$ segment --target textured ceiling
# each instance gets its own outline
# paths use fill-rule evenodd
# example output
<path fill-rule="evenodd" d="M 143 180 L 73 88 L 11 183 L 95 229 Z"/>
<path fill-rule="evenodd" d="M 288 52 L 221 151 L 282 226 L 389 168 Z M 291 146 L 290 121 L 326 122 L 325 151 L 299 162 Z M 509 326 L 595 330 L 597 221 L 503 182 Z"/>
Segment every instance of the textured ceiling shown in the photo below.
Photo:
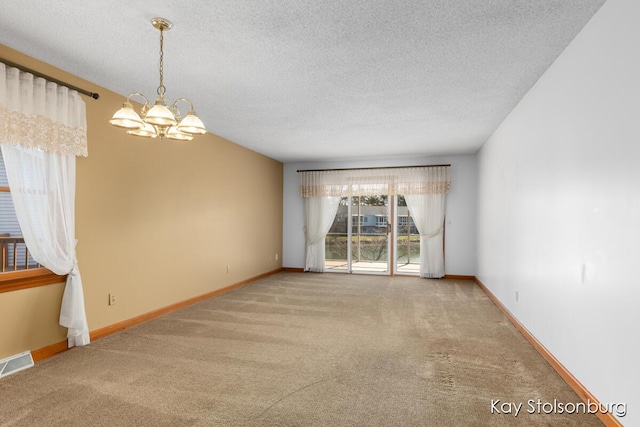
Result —
<path fill-rule="evenodd" d="M 247 0 L 160 0 L 150 1 L 118 0 L 102 1 L 66 0 L 44 3 L 40 0 L 3 0 L 0 10 L 0 42 L 123 95 L 137 90 L 153 100 L 158 82 L 159 33 L 149 22 L 155 15 L 171 20 L 175 27 L 165 34 L 165 83 L 168 101 L 180 97 L 191 98 L 209 131 L 281 161 L 334 160 L 367 157 L 458 154 L 476 152 L 516 104 L 595 13 L 605 0 Z"/>

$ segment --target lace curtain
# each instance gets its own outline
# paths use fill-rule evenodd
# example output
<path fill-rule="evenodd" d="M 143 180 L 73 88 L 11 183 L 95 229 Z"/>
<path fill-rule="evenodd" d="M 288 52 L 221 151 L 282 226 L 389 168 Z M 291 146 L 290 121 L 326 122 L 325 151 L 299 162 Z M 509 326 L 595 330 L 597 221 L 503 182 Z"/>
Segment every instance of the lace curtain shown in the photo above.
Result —
<path fill-rule="evenodd" d="M 300 171 L 300 196 L 305 197 L 334 197 L 390 195 L 435 194 L 447 194 L 450 189 L 450 166 L 431 166 L 427 167 L 386 168 L 374 169 L 354 169 L 318 171 Z"/>
<path fill-rule="evenodd" d="M 82 282 L 76 259 L 75 218 L 75 156 L 87 156 L 86 111 L 84 102 L 76 92 L 0 63 L 0 145 L 4 159 L 12 198 L 25 242 L 35 260 L 58 275 L 68 275 L 63 297 L 59 323 L 68 328 L 68 346 L 87 345 L 90 341 L 84 305 Z"/>
<path fill-rule="evenodd" d="M 13 68 L 0 63 L 0 142 L 34 148 L 45 151 L 87 157 L 86 115 L 84 102 L 76 92 Z"/>

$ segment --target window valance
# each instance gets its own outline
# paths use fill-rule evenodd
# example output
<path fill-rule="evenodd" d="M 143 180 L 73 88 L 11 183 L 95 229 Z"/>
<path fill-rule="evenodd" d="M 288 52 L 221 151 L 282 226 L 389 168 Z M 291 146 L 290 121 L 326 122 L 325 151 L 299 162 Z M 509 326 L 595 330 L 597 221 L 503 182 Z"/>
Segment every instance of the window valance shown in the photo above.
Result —
<path fill-rule="evenodd" d="M 57 84 L 0 63 L 0 142 L 18 145 L 29 148 L 34 148 L 49 152 L 87 157 L 86 107 L 84 102 L 77 92 Z"/>
<path fill-rule="evenodd" d="M 323 171 L 300 171 L 300 196 L 305 197 L 335 197 L 358 196 L 391 195 L 436 194 L 447 194 L 450 190 L 450 166 L 422 166 L 418 167 L 402 167 L 394 168 L 327 170 Z"/>

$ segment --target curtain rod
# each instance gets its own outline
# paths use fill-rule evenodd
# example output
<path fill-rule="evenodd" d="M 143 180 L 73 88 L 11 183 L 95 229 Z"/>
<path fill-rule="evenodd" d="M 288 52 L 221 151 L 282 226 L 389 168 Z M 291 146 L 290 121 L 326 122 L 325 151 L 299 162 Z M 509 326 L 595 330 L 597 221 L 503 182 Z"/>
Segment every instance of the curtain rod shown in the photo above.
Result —
<path fill-rule="evenodd" d="M 70 84 L 34 70 L 13 62 L 0 57 L 0 62 L 1 62 L 10 67 L 16 68 L 24 72 L 26 72 L 42 78 L 49 81 L 76 91 L 97 100 L 100 96 L 98 93 L 92 92 L 86 90 Z"/>
<path fill-rule="evenodd" d="M 377 167 L 350 168 L 323 169 L 296 170 L 298 173 L 303 172 L 310 172 L 331 171 L 339 171 L 358 170 L 362 170 L 385 169 L 394 169 L 413 168 L 417 168 L 440 167 L 450 167 L 450 164 L 442 164 L 438 165 L 426 165 L 404 166 L 399 166 Z"/>

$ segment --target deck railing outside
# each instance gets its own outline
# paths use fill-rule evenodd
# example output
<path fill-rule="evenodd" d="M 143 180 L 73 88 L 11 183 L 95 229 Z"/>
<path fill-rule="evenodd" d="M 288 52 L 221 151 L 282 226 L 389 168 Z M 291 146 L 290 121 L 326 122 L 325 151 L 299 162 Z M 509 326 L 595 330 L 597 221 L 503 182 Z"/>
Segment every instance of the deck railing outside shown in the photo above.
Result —
<path fill-rule="evenodd" d="M 352 235 L 352 258 L 354 262 L 366 261 L 383 262 L 387 262 L 387 234 L 383 232 L 381 233 L 364 233 Z M 327 260 L 347 260 L 348 235 L 343 233 L 328 233 L 325 239 L 325 254 Z"/>
<path fill-rule="evenodd" d="M 5 233 L 0 235 L 1 263 L 0 268 L 1 272 L 8 272 L 24 270 L 32 268 L 41 268 L 40 264 L 36 263 L 30 256 L 29 251 L 25 244 L 23 236 L 11 236 Z"/>

